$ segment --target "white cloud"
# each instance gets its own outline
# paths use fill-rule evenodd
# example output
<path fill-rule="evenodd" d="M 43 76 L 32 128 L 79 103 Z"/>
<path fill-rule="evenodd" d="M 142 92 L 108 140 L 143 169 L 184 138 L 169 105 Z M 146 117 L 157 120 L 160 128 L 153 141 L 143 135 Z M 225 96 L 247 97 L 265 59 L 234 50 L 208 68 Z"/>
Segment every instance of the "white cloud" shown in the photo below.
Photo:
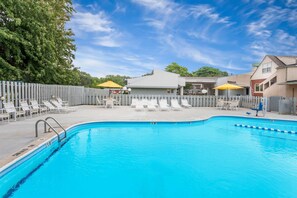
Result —
<path fill-rule="evenodd" d="M 164 15 L 170 15 L 176 12 L 176 10 L 177 4 L 171 1 L 167 0 L 131 0 L 132 2 L 142 6 L 151 11 Z"/>
<path fill-rule="evenodd" d="M 113 31 L 113 29 L 111 25 L 112 23 L 107 17 L 103 11 L 101 11 L 95 14 L 88 12 L 82 12 L 78 11 L 78 12 L 74 14 L 71 20 L 70 24 L 71 26 L 74 30 L 77 29 L 81 31 L 88 32 L 99 32 L 108 33 Z"/>
<path fill-rule="evenodd" d="M 275 32 L 270 38 L 262 40 L 257 40 L 252 42 L 249 47 L 252 54 L 258 57 L 259 58 L 265 56 L 266 54 L 285 55 L 290 55 L 297 54 L 297 48 L 294 46 L 297 46 L 297 39 L 296 35 L 291 35 L 288 33 L 282 30 L 279 29 L 275 31 Z"/>
<path fill-rule="evenodd" d="M 149 72 L 155 68 L 159 68 L 162 64 L 157 62 L 149 56 L 141 55 L 143 56 L 136 56 L 136 55 L 124 52 L 118 52 L 116 53 L 104 51 L 91 47 L 81 46 L 76 53 L 76 58 L 74 62 L 74 66 L 82 68 L 80 69 L 89 73 L 93 76 L 100 77 L 112 74 L 116 75 L 117 74 L 131 76 L 139 76 L 145 73 Z"/>
<path fill-rule="evenodd" d="M 114 13 L 125 13 L 126 11 L 126 7 L 123 6 L 118 3 L 116 3 L 116 7 L 115 8 Z"/>
<path fill-rule="evenodd" d="M 273 6 L 269 6 L 271 7 L 268 7 L 263 11 L 261 13 L 260 19 L 251 23 L 247 25 L 248 32 L 251 34 L 258 36 L 267 37 L 271 36 L 271 32 L 269 29 L 271 28 L 272 24 L 278 24 L 285 20 L 285 19 L 287 12 L 288 11 L 279 7 Z"/>
<path fill-rule="evenodd" d="M 197 5 L 189 7 L 189 14 L 193 16 L 193 17 L 197 19 L 198 18 L 203 17 L 207 18 L 211 20 L 215 23 L 231 24 L 231 23 L 228 17 L 222 17 L 217 13 L 216 13 L 214 8 L 209 5 L 205 4 L 200 4 L 202 5 Z"/>
<path fill-rule="evenodd" d="M 94 44 L 99 46 L 110 47 L 121 47 L 123 44 L 124 43 L 120 41 L 121 35 L 119 34 L 111 34 L 103 36 L 99 36 L 95 38 L 94 39 Z"/>
<path fill-rule="evenodd" d="M 287 23 L 290 25 L 297 26 L 297 11 L 285 8 L 283 8 L 276 6 L 269 6 L 261 12 L 259 20 L 255 21 L 252 22 L 247 25 L 247 30 L 250 34 L 261 37 L 270 37 L 272 33 L 272 30 L 277 26 L 282 23 Z"/>
<path fill-rule="evenodd" d="M 287 0 L 286 2 L 286 6 L 291 7 L 297 7 L 297 0 Z"/>
<path fill-rule="evenodd" d="M 116 48 L 114 47 L 119 47 L 123 46 L 124 42 L 121 42 L 123 34 L 116 29 L 114 24 L 107 14 L 103 11 L 101 11 L 97 4 L 92 4 L 87 6 L 92 12 L 84 10 L 79 4 L 76 4 L 75 7 L 77 11 L 73 16 L 70 21 L 69 25 L 73 30 L 73 31 L 76 36 L 76 38 L 85 39 L 89 41 L 93 41 L 92 44 L 100 46 L 109 47 Z M 117 8 L 120 9 L 122 8 Z"/>

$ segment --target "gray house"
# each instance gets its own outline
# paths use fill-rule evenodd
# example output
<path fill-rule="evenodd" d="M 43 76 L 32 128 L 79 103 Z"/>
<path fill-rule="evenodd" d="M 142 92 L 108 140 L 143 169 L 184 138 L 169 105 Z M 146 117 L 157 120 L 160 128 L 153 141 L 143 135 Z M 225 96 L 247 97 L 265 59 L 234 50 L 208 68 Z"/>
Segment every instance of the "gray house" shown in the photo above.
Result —
<path fill-rule="evenodd" d="M 183 95 L 183 91 L 185 84 L 185 79 L 179 75 L 174 73 L 164 71 L 160 70 L 153 70 L 153 73 L 150 75 L 134 78 L 129 79 L 128 78 L 126 87 L 131 89 L 131 94 L 136 94 L 157 95 L 162 95 L 166 94 L 170 95 Z"/>

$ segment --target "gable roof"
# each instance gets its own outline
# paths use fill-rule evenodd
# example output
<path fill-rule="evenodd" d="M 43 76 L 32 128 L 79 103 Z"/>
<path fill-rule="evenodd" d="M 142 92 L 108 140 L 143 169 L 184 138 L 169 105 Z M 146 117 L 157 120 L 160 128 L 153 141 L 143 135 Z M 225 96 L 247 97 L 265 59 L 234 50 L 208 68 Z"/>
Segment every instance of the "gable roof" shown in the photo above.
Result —
<path fill-rule="evenodd" d="M 264 57 L 259 65 L 260 66 L 267 56 L 268 57 L 277 65 L 277 68 L 282 68 L 290 66 L 297 66 L 297 56 L 279 56 L 271 55 L 268 55 L 264 56 Z M 292 60 L 293 62 L 295 59 L 295 63 L 293 64 L 287 64 L 282 61 L 281 58 L 287 58 Z M 252 79 L 253 76 L 259 68 L 258 66 L 257 68 L 253 73 L 251 76 Z"/>
<path fill-rule="evenodd" d="M 177 88 L 180 86 L 185 86 L 185 79 L 181 77 L 177 74 L 160 70 L 154 70 L 152 75 L 143 76 L 137 78 L 127 79 L 127 87 L 132 88 Z"/>

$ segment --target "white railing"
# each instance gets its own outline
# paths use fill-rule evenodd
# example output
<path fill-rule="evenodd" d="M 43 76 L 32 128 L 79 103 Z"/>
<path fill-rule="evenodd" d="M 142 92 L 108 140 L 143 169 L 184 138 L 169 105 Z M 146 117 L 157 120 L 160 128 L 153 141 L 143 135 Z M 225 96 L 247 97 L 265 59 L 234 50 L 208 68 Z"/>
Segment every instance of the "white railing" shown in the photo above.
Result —
<path fill-rule="evenodd" d="M 0 81 L 0 96 L 4 96 L 4 102 L 8 101 L 13 102 L 15 106 L 19 106 L 19 100 L 26 100 L 28 101 L 34 99 L 40 103 L 44 100 L 48 100 L 55 96 L 62 98 L 62 100 L 69 101 L 70 105 L 96 105 L 96 96 L 101 100 L 109 96 L 108 90 L 97 89 L 91 88 L 85 88 L 81 86 L 50 85 L 42 84 L 28 83 L 18 82 L 4 81 Z M 119 102 L 120 100 L 119 104 L 123 106 L 128 106 L 131 104 L 132 98 L 143 99 L 167 99 L 169 104 L 171 99 L 178 99 L 180 103 L 180 99 L 187 99 L 189 103 L 194 107 L 215 107 L 218 99 L 227 99 L 226 96 L 191 96 L 157 95 L 136 95 L 120 94 L 110 95 Z M 238 96 L 229 96 L 228 100 L 240 100 L 240 106 L 245 108 L 249 108 L 253 107 L 259 103 L 262 97 Z M 2 108 L 1 103 L 0 104 L 0 108 Z"/>

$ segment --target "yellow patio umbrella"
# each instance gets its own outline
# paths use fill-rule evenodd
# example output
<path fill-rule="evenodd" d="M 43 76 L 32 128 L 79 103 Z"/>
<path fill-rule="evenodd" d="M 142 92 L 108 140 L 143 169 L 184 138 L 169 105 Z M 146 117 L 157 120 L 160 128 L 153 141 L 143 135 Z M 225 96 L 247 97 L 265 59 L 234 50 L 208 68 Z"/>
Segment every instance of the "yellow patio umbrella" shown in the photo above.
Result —
<path fill-rule="evenodd" d="M 233 84 L 226 83 L 226 84 L 221 85 L 214 88 L 214 89 L 221 90 L 227 90 L 227 101 L 228 99 L 228 91 L 231 90 L 243 89 L 243 87 Z"/>
<path fill-rule="evenodd" d="M 103 83 L 97 85 L 98 87 L 111 88 L 122 88 L 122 86 L 112 81 L 107 81 Z"/>
<path fill-rule="evenodd" d="M 107 81 L 103 83 L 97 85 L 98 87 L 111 88 L 117 88 L 121 89 L 122 87 L 122 86 L 112 81 Z M 109 88 L 109 96 L 110 98 L 111 91 Z"/>
<path fill-rule="evenodd" d="M 236 85 L 227 83 L 222 85 L 221 85 L 214 88 L 214 89 L 221 90 L 230 90 L 243 89 L 243 87 Z"/>

